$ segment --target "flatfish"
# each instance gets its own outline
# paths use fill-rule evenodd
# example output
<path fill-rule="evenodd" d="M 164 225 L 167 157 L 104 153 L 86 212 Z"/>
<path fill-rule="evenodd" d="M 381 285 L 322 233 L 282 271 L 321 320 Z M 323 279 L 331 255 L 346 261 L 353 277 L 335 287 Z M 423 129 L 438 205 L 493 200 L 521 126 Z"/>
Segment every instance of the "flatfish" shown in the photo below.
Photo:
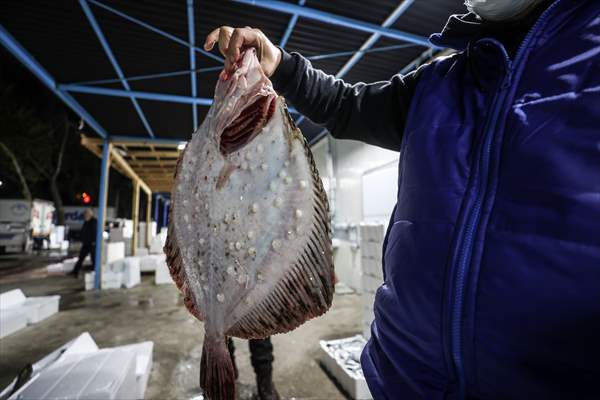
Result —
<path fill-rule="evenodd" d="M 172 193 L 172 208 L 165 251 L 171 275 L 184 297 L 184 304 L 193 315 L 204 322 L 205 336 L 201 361 L 200 385 L 209 399 L 233 399 L 235 395 L 235 382 L 233 365 L 226 346 L 226 337 L 261 338 L 290 331 L 310 319 L 325 313 L 331 305 L 334 285 L 328 201 L 307 142 L 288 113 L 284 99 L 276 94 L 270 82 L 262 71 L 254 49 L 247 49 L 236 66 L 235 72 L 226 79 L 222 73 L 216 86 L 214 102 L 202 124 L 192 137 L 178 161 Z"/>

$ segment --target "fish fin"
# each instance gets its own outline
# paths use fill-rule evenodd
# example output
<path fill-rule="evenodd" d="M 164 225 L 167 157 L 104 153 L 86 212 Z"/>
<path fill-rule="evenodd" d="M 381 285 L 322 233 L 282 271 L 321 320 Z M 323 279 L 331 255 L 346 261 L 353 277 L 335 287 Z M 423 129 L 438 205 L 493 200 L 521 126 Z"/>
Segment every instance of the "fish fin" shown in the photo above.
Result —
<path fill-rule="evenodd" d="M 171 277 L 182 294 L 184 303 L 189 312 L 202 322 L 204 319 L 201 312 L 198 308 L 192 297 L 193 295 L 187 286 L 185 278 L 185 270 L 183 267 L 183 260 L 181 252 L 174 239 L 175 235 L 173 222 L 172 209 L 170 212 L 167 238 L 163 250 L 166 256 L 166 261 Z"/>
<path fill-rule="evenodd" d="M 227 347 L 226 340 L 224 336 L 217 338 L 211 338 L 207 336 L 204 342 L 200 367 L 200 385 L 207 399 L 214 400 L 234 400 L 236 391 L 235 386 L 235 371 L 232 358 Z"/>

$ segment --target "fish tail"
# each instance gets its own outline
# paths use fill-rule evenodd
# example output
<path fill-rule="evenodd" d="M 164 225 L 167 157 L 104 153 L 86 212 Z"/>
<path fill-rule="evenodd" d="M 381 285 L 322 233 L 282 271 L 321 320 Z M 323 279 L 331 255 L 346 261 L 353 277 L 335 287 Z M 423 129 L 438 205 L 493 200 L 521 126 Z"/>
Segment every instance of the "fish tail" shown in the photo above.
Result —
<path fill-rule="evenodd" d="M 235 372 L 233 362 L 227 346 L 225 336 L 214 338 L 206 337 L 204 342 L 200 368 L 200 385 L 207 399 L 214 400 L 234 400 L 236 391 L 235 388 Z"/>

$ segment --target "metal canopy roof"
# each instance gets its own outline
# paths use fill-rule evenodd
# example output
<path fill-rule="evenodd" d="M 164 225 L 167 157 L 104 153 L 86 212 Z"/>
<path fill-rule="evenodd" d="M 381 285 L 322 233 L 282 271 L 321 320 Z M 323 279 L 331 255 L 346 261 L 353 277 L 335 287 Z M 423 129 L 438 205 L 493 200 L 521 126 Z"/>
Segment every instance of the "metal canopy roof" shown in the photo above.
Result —
<path fill-rule="evenodd" d="M 135 182 L 139 183 L 141 187 L 147 194 L 159 192 L 170 192 L 176 164 L 183 147 L 175 143 L 162 143 L 145 138 L 135 139 L 114 137 L 110 139 L 112 144 L 111 153 L 112 167 Z M 101 159 L 104 142 L 102 139 L 89 137 L 81 135 L 81 144 Z"/>
<path fill-rule="evenodd" d="M 201 47 L 207 32 L 220 25 L 243 26 L 250 25 L 263 30 L 268 37 L 289 51 L 297 51 L 312 59 L 313 65 L 350 82 L 383 80 L 400 71 L 406 71 L 430 56 L 426 36 L 441 29 L 450 14 L 465 11 L 461 0 L 292 0 L 282 1 L 240 0 L 234 1 L 212 0 L 145 1 L 89 0 L 48 2 L 40 0 L 2 1 L 0 8 L 0 42 L 79 115 L 83 118 L 94 133 L 103 138 L 118 136 L 171 139 L 171 146 L 189 138 L 194 127 L 202 121 L 211 102 L 222 59 L 216 50 L 208 54 Z M 313 139 L 321 130 L 297 114 L 306 137 Z"/>

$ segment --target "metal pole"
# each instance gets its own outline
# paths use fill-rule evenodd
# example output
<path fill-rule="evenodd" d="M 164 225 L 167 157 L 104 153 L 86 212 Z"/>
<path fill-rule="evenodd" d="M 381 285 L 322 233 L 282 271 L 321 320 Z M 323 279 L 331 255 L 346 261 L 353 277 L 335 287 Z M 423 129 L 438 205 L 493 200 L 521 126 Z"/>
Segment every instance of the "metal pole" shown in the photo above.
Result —
<path fill-rule="evenodd" d="M 170 204 L 170 200 L 165 200 L 163 204 L 163 226 L 168 226 L 168 217 Z"/>
<path fill-rule="evenodd" d="M 103 145 L 101 167 L 100 186 L 98 200 L 98 210 L 96 236 L 95 261 L 95 273 L 94 288 L 99 290 L 101 285 L 103 238 L 104 227 L 105 221 L 108 189 L 110 162 L 110 156 L 112 148 L 112 144 L 105 138 Z"/>
<path fill-rule="evenodd" d="M 191 94 L 194 99 L 197 95 L 197 91 L 196 74 L 194 71 L 196 68 L 196 63 L 194 47 L 195 47 L 195 38 L 194 15 L 194 0 L 187 0 L 188 33 L 188 37 L 190 45 L 189 49 L 190 69 L 193 71 L 190 73 L 191 83 Z M 195 132 L 197 128 L 198 124 L 197 105 L 193 103 L 192 108 L 193 127 L 192 131 Z"/>
<path fill-rule="evenodd" d="M 272 10 L 294 15 L 304 18 L 370 33 L 378 33 L 382 36 L 417 44 L 428 47 L 434 47 L 426 37 L 410 33 L 388 28 L 384 28 L 379 25 L 338 15 L 322 11 L 308 7 L 303 7 L 295 4 L 282 1 L 272 0 L 263 0 L 259 1 L 253 0 L 235 0 L 236 2 Z"/>
<path fill-rule="evenodd" d="M 130 87 L 113 53 L 107 40 L 94 15 L 86 1 L 87 0 L 78 0 L 87 18 L 112 65 L 124 88 L 129 91 Z M 131 101 L 140 119 L 148 133 L 151 137 L 155 137 L 153 131 L 136 99 L 131 97 Z"/>
<path fill-rule="evenodd" d="M 158 225 L 159 217 L 159 201 L 161 198 L 162 197 L 158 194 L 156 192 L 153 196 L 154 198 L 154 221 L 158 222 L 157 223 Z"/>
<path fill-rule="evenodd" d="M 133 231 L 131 245 L 132 251 L 132 255 L 136 255 L 137 243 L 138 239 L 139 217 L 139 209 L 140 187 L 139 182 L 135 181 L 133 183 L 132 212 Z"/>
<path fill-rule="evenodd" d="M 146 197 L 147 198 L 146 213 L 146 246 L 150 248 L 151 241 L 151 237 L 150 233 L 152 232 L 151 225 L 152 220 L 151 218 L 151 214 L 152 198 L 151 193 L 148 193 Z"/>

